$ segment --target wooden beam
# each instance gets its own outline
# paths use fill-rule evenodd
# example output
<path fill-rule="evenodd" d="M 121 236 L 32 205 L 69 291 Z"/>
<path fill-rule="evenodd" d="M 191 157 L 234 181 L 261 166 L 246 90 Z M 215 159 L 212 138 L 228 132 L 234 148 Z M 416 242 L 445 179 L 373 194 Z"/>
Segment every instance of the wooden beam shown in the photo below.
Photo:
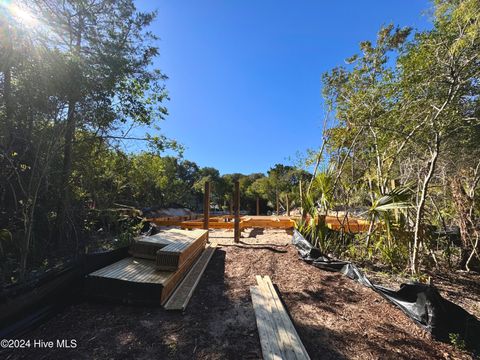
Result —
<path fill-rule="evenodd" d="M 239 180 L 235 181 L 234 198 L 234 210 L 235 214 L 234 221 L 234 240 L 237 244 L 240 240 L 240 193 Z"/>
<path fill-rule="evenodd" d="M 260 214 L 260 209 L 259 198 L 257 195 L 256 202 L 256 215 L 259 216 Z"/>

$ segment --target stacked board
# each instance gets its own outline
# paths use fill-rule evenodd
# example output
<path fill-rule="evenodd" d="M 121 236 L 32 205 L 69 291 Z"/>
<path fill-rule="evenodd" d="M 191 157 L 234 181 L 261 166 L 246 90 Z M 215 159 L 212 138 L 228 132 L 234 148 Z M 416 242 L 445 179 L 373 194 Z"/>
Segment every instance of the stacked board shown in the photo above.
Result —
<path fill-rule="evenodd" d="M 192 267 L 181 283 L 169 298 L 164 306 L 166 310 L 179 310 L 184 311 L 193 293 L 215 250 L 215 246 L 207 246 L 206 250 L 201 255 L 198 260 Z"/>
<path fill-rule="evenodd" d="M 155 304 L 163 304 L 169 297 L 203 251 L 207 240 L 208 231 L 204 230 L 187 231 L 187 230 L 170 229 L 162 231 L 155 236 L 137 238 L 130 251 L 131 256 L 89 274 L 86 279 L 86 290 L 88 295 L 98 298 L 120 301 L 126 303 Z M 167 271 L 162 264 L 168 263 Z M 170 246 L 171 251 L 167 251 Z"/>

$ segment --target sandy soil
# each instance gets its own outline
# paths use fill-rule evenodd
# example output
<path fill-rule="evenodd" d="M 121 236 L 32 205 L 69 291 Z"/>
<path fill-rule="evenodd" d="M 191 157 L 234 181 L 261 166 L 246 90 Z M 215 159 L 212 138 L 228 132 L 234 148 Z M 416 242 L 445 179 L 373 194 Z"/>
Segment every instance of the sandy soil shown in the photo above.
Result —
<path fill-rule="evenodd" d="M 404 314 L 373 291 L 337 274 L 326 272 L 309 265 L 299 259 L 293 246 L 289 245 L 291 237 L 283 231 L 246 231 L 239 246 L 232 244 L 232 232 L 213 231 L 210 237 L 211 241 L 223 245 L 215 253 L 190 302 L 185 314 L 169 312 L 157 307 L 140 307 L 95 303 L 82 299 L 68 307 L 52 319 L 24 337 L 30 339 L 56 340 L 61 339 L 75 339 L 78 345 L 77 349 L 30 349 L 13 352 L 0 352 L 0 358 L 11 359 L 227 359 L 261 359 L 261 349 L 248 287 L 256 284 L 255 275 L 269 275 L 277 287 L 304 344 L 312 359 L 470 359 L 469 355 L 449 345 L 435 341 Z"/>

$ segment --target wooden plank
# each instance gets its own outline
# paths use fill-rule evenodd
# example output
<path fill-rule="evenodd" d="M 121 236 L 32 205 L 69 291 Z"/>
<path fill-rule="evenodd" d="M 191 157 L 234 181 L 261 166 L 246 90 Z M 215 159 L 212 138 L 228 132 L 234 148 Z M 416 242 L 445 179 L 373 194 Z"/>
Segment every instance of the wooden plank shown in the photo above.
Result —
<path fill-rule="evenodd" d="M 286 333 L 288 338 L 286 342 L 289 350 L 288 352 L 290 356 L 290 350 L 294 352 L 293 358 L 299 359 L 310 359 L 310 358 L 299 336 L 280 299 L 271 281 L 270 277 L 266 276 L 263 279 L 264 283 L 269 290 L 272 297 L 273 303 L 279 314 L 278 319 L 281 321 L 276 323 L 278 327 Z"/>
<path fill-rule="evenodd" d="M 277 337 L 274 325 L 272 322 L 271 315 L 268 310 L 268 304 L 264 294 L 259 286 L 251 286 L 250 291 L 258 329 L 262 351 L 263 359 L 268 360 L 277 360 L 282 359 L 281 351 L 278 345 Z"/>
<path fill-rule="evenodd" d="M 282 311 L 283 309 L 279 308 L 277 304 L 274 300 L 270 289 L 266 281 L 260 276 L 256 276 L 257 282 L 260 288 L 266 299 L 269 303 L 270 312 L 270 316 L 275 325 L 276 332 L 278 344 L 282 355 L 282 359 L 291 360 L 297 359 L 294 351 L 288 331 L 283 322 Z"/>
<path fill-rule="evenodd" d="M 191 233 L 198 234 L 198 238 L 186 238 L 182 241 L 178 241 L 160 249 L 156 253 L 156 261 L 157 269 L 169 271 L 174 271 L 181 267 L 183 263 L 189 259 L 192 253 L 195 253 L 198 247 L 203 247 L 207 239 L 208 231 L 204 230 L 196 230 Z"/>
<path fill-rule="evenodd" d="M 188 271 L 196 260 L 201 254 L 204 250 L 204 246 L 198 248 L 179 268 L 177 271 L 169 273 L 172 275 L 162 284 L 164 285 L 161 296 L 161 305 L 164 305 L 166 301 L 170 296 L 178 285 L 182 280 Z"/>
<path fill-rule="evenodd" d="M 183 280 L 166 302 L 164 306 L 166 310 L 180 310 L 184 311 L 207 266 L 215 250 L 216 246 L 214 245 L 206 248 L 195 264 L 192 267 Z"/>
<path fill-rule="evenodd" d="M 145 236 L 137 237 L 131 246 L 129 252 L 133 256 L 148 259 L 155 260 L 157 255 L 157 251 L 173 244 L 184 243 L 193 243 L 199 239 L 199 238 L 206 237 L 207 232 L 203 230 L 195 230 L 191 231 L 176 229 L 169 229 L 167 230 L 162 230 L 157 234 L 150 236 Z"/>
<path fill-rule="evenodd" d="M 235 225 L 231 222 L 210 221 L 213 219 L 210 219 L 209 224 L 209 228 L 212 229 L 233 229 Z M 178 224 L 183 228 L 188 229 L 203 229 L 204 225 L 202 221 L 185 221 Z"/>
<path fill-rule="evenodd" d="M 147 283 L 157 283 L 161 284 L 168 279 L 168 277 L 173 273 L 169 272 L 156 271 L 154 262 L 150 260 L 141 259 L 129 257 L 98 270 L 88 275 L 90 277 L 102 277 L 128 281 Z"/>

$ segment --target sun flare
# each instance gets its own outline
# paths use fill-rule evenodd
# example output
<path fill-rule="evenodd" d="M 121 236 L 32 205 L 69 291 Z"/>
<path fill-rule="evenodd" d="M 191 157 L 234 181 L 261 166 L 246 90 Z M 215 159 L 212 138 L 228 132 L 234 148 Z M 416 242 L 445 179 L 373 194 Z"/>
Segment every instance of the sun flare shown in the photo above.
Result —
<path fill-rule="evenodd" d="M 0 11 L 3 12 L 5 11 L 16 21 L 27 27 L 33 27 L 38 25 L 39 21 L 33 14 L 24 7 L 18 5 L 14 2 L 8 1 L 0 1 Z"/>

